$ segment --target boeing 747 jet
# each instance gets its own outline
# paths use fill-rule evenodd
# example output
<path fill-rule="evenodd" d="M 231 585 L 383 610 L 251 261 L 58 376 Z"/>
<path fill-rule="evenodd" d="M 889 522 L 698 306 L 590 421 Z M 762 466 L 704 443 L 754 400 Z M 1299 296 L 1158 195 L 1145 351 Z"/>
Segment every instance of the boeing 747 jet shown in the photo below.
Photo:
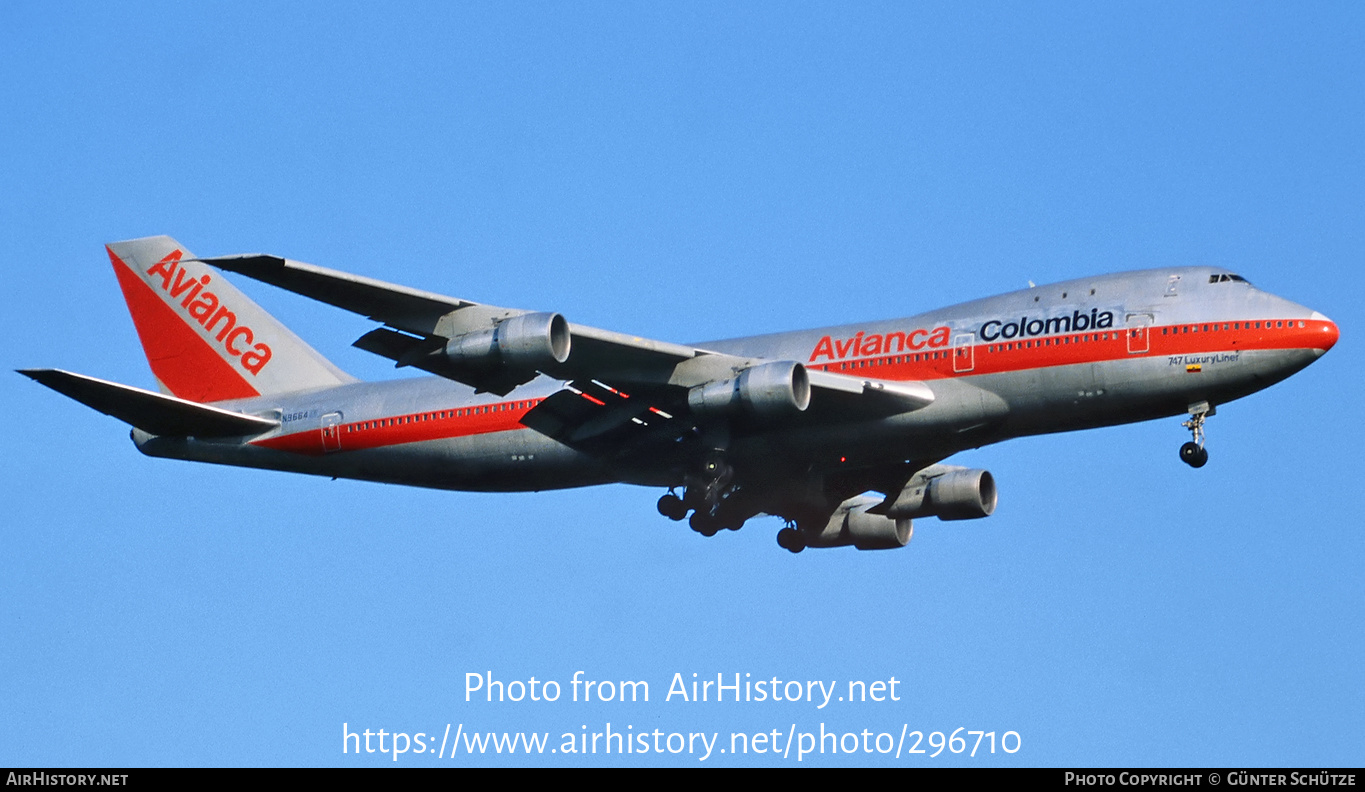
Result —
<path fill-rule="evenodd" d="M 1217 267 L 1175 267 L 1097 276 L 1022 290 L 905 318 L 687 345 L 653 340 L 572 323 L 559 313 L 500 308 L 267 255 L 196 258 L 169 236 L 112 243 L 106 248 L 160 392 L 54 369 L 22 370 L 34 380 L 131 425 L 134 444 L 147 455 L 452 490 L 529 491 L 623 482 L 666 490 L 657 503 L 659 513 L 709 537 L 764 513 L 784 519 L 777 543 L 795 553 L 807 547 L 896 548 L 909 542 L 914 518 L 971 519 L 989 516 L 997 504 L 996 482 L 988 471 L 941 464 L 955 453 L 1017 437 L 1181 416 L 1190 434 L 1178 456 L 1195 469 L 1207 463 L 1204 428 L 1217 406 L 1268 387 L 1309 365 L 1335 345 L 1339 328 L 1316 311 L 1258 289 L 1241 276 Z M 381 322 L 354 346 L 435 376 L 367 383 L 347 375 L 230 284 L 220 272 L 239 273 Z"/>

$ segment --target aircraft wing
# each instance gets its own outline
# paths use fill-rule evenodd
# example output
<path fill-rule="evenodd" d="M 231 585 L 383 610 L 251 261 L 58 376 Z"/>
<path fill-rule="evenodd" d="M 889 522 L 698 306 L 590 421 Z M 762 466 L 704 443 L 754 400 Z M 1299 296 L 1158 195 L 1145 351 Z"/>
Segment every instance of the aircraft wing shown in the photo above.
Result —
<path fill-rule="evenodd" d="M 476 309 L 474 313 L 505 318 L 521 312 L 480 305 L 462 300 L 266 254 L 240 255 L 197 259 L 223 270 L 240 274 L 370 318 L 412 333 L 423 334 L 433 332 L 442 317 L 460 309 Z"/>
<path fill-rule="evenodd" d="M 563 381 L 585 383 L 594 381 L 651 393 L 685 393 L 686 389 L 735 376 L 766 360 L 732 355 L 566 322 L 569 339 L 563 359 L 546 359 L 532 369 L 505 366 L 492 367 L 450 356 L 448 345 L 453 340 L 490 333 L 502 323 L 518 317 L 542 317 L 544 322 L 565 321 L 557 315 L 493 306 L 428 292 L 270 255 L 250 254 L 199 259 L 221 269 L 250 277 L 379 321 L 387 325 L 363 335 L 354 346 L 391 359 L 399 366 L 413 366 L 502 396 L 541 373 Z M 820 371 L 809 371 L 813 402 L 854 418 L 920 409 L 934 401 L 933 389 L 920 382 L 880 382 Z"/>
<path fill-rule="evenodd" d="M 488 305 L 411 288 L 270 255 L 250 254 L 199 259 L 223 270 L 241 274 L 362 315 L 388 325 L 365 335 L 355 343 L 357 347 L 395 360 L 399 366 L 414 366 L 476 387 L 504 394 L 532 377 L 510 384 L 494 373 L 440 360 L 446 341 L 464 334 L 490 329 L 502 321 L 534 312 Z M 651 381 L 666 382 L 676 364 L 709 353 L 692 347 L 652 340 L 571 323 L 572 353 L 569 360 L 541 367 L 540 371 L 563 380 L 621 373 Z"/>

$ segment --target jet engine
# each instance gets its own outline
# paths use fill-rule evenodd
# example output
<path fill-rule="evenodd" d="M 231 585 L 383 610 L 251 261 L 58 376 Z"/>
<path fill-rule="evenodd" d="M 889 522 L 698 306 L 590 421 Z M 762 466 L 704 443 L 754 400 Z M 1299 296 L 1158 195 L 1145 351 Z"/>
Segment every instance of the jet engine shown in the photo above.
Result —
<path fill-rule="evenodd" d="M 906 546 L 913 533 L 913 525 L 910 519 L 889 517 L 868 513 L 867 510 L 881 502 L 877 497 L 859 496 L 841 503 L 819 534 L 806 534 L 804 538 L 806 547 L 822 548 L 852 546 L 860 550 L 893 549 Z"/>
<path fill-rule="evenodd" d="M 919 473 L 910 480 L 884 513 L 889 517 L 908 518 L 936 516 L 941 520 L 960 520 L 981 518 L 993 514 L 998 500 L 998 491 L 990 471 L 947 466 L 934 466 Z"/>
<path fill-rule="evenodd" d="M 529 313 L 512 317 L 502 321 L 492 328 L 463 334 L 450 339 L 445 345 L 444 354 L 454 364 L 479 368 L 491 368 L 500 364 L 516 368 L 539 370 L 552 364 L 565 362 L 570 354 L 571 338 L 568 322 L 559 313 Z"/>
<path fill-rule="evenodd" d="M 742 371 L 737 377 L 710 382 L 692 388 L 688 395 L 688 403 L 694 414 L 701 416 L 715 416 L 743 412 L 761 418 L 774 418 L 804 411 L 809 405 L 811 393 L 809 376 L 803 364 L 789 361 L 775 361 L 758 365 Z"/>

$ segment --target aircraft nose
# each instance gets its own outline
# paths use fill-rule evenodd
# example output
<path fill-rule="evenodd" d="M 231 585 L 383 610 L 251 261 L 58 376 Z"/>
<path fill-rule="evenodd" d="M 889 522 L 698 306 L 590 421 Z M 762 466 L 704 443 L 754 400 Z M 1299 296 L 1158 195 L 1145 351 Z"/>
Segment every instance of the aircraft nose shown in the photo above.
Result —
<path fill-rule="evenodd" d="M 1318 326 L 1320 334 L 1314 347 L 1325 352 L 1333 347 L 1339 338 L 1339 328 L 1335 323 L 1319 312 L 1314 311 L 1311 318 Z"/>

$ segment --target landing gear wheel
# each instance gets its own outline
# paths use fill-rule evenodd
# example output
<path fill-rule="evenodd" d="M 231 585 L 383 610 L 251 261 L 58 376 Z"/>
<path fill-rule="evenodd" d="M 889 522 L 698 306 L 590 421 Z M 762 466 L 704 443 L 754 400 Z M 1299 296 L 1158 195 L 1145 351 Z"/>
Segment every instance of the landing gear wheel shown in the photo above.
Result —
<path fill-rule="evenodd" d="M 680 498 L 670 492 L 662 496 L 658 502 L 657 507 L 660 514 L 674 521 L 681 521 L 687 514 L 688 508 Z"/>
<path fill-rule="evenodd" d="M 695 531 L 706 537 L 712 537 L 716 535 L 721 528 L 711 516 L 695 511 L 689 521 L 689 526 Z"/>
<path fill-rule="evenodd" d="M 780 530 L 777 535 L 777 542 L 779 546 L 793 553 L 799 553 L 805 549 L 806 544 L 804 535 L 795 528 L 788 527 Z"/>
<path fill-rule="evenodd" d="M 1208 453 L 1204 446 L 1204 425 L 1207 418 L 1215 414 L 1215 407 L 1208 402 L 1204 401 L 1189 406 L 1188 411 L 1191 418 L 1181 424 L 1192 433 L 1192 441 L 1182 445 L 1180 449 L 1180 457 L 1182 461 L 1194 468 L 1200 468 L 1207 464 L 1208 458 Z"/>
<path fill-rule="evenodd" d="M 1208 462 L 1208 451 L 1194 442 L 1187 442 L 1180 447 L 1180 457 L 1182 461 L 1194 468 L 1201 468 Z"/>

